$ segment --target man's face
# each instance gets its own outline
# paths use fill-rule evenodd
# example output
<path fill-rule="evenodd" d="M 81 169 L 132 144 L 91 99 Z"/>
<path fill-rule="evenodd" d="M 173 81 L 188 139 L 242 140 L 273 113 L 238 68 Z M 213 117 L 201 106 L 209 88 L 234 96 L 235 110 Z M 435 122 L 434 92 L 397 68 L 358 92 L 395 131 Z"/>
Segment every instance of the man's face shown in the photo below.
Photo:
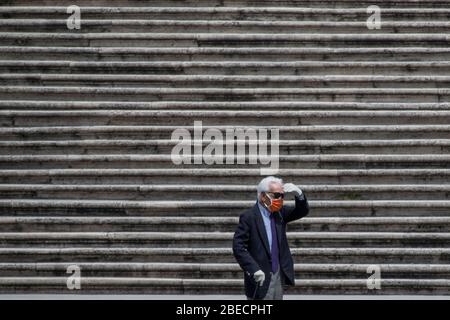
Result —
<path fill-rule="evenodd" d="M 268 191 L 269 196 L 273 199 L 275 199 L 275 193 L 279 193 L 284 194 L 284 192 L 282 184 L 278 183 L 271 183 L 269 186 L 269 193 Z M 261 202 L 262 202 L 268 206 L 271 204 L 271 201 L 268 196 L 264 193 L 262 193 L 260 197 Z"/>

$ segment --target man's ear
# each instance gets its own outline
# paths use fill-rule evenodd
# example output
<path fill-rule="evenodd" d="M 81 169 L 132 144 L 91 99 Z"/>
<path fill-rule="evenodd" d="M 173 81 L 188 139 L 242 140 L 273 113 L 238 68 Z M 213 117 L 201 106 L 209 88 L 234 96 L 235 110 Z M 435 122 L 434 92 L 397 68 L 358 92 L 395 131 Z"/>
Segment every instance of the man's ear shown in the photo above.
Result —
<path fill-rule="evenodd" d="M 264 192 L 262 192 L 261 195 L 261 201 L 267 205 L 269 205 L 270 204 L 270 201 L 267 200 L 269 200 L 266 193 Z M 269 204 L 267 203 L 268 202 L 269 202 Z"/>

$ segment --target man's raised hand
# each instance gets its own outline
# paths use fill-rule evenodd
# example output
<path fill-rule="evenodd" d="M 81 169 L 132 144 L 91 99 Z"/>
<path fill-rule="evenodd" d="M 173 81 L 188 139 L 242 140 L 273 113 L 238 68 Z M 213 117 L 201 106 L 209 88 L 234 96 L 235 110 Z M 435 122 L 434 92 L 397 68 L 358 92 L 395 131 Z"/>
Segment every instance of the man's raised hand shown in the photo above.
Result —
<path fill-rule="evenodd" d="M 299 197 L 302 196 L 303 193 L 302 190 L 292 183 L 287 183 L 283 185 L 283 188 L 285 193 L 289 193 L 291 192 L 296 193 Z"/>

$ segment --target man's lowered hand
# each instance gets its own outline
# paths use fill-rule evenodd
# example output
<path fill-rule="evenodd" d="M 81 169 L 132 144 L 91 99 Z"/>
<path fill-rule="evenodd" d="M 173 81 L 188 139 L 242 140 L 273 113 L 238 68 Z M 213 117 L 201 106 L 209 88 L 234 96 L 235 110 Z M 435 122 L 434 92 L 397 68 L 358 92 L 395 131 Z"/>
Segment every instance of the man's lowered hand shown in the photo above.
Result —
<path fill-rule="evenodd" d="M 255 272 L 253 276 L 254 280 L 258 283 L 259 283 L 259 286 L 262 286 L 264 282 L 265 278 L 265 275 L 263 271 L 261 270 L 259 270 Z"/>

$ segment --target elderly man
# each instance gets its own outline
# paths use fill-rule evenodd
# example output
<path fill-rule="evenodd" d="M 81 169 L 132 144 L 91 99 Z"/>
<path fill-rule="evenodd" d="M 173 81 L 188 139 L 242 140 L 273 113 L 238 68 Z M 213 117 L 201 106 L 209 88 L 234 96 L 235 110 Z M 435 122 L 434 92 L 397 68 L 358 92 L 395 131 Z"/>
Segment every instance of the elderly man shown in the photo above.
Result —
<path fill-rule="evenodd" d="M 257 187 L 257 201 L 255 205 L 240 215 L 239 223 L 235 232 L 233 242 L 233 253 L 238 263 L 244 271 L 245 292 L 248 299 L 258 299 L 281 300 L 283 296 L 283 285 L 294 285 L 294 266 L 286 235 L 286 224 L 290 222 L 301 218 L 307 215 L 309 211 L 308 203 L 304 194 L 298 187 L 291 183 L 283 184 L 283 180 L 271 176 L 263 179 Z M 293 192 L 295 199 L 295 207 L 289 206 L 283 206 L 284 194 Z"/>

